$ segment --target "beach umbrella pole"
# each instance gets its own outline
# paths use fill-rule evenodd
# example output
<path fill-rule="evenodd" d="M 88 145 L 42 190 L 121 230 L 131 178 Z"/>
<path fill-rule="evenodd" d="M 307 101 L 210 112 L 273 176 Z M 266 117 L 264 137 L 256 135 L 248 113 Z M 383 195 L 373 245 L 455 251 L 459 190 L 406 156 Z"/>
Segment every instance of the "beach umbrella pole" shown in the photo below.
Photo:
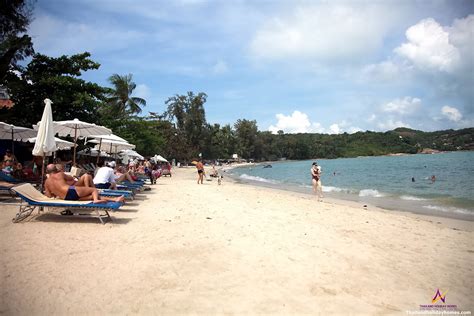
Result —
<path fill-rule="evenodd" d="M 75 127 L 74 138 L 74 142 L 73 159 L 73 166 L 76 166 L 76 155 L 77 139 L 77 124 Z"/>
<path fill-rule="evenodd" d="M 45 156 L 43 153 L 42 165 L 41 180 L 40 184 L 40 188 L 41 192 L 44 192 L 44 184 L 45 168 Z"/>
<path fill-rule="evenodd" d="M 99 162 L 100 154 L 101 150 L 102 138 L 100 138 L 99 147 L 97 157 L 96 164 L 100 163 Z"/>
<path fill-rule="evenodd" d="M 14 134 L 13 127 L 11 131 L 12 141 L 12 154 L 14 154 Z"/>

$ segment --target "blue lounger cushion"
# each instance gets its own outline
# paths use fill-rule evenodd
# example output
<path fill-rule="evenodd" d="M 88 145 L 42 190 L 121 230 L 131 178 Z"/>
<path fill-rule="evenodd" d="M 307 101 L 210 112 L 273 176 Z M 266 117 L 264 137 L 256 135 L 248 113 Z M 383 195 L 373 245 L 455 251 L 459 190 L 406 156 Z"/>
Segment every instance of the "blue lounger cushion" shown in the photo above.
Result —
<path fill-rule="evenodd" d="M 96 209 L 108 209 L 115 210 L 121 207 L 123 204 L 119 202 L 114 202 L 110 201 L 105 203 L 94 203 L 91 201 L 71 201 L 56 199 L 51 198 L 47 197 L 37 190 L 29 183 L 25 183 L 14 187 L 11 189 L 26 202 L 32 206 L 55 207 L 74 207 Z"/>

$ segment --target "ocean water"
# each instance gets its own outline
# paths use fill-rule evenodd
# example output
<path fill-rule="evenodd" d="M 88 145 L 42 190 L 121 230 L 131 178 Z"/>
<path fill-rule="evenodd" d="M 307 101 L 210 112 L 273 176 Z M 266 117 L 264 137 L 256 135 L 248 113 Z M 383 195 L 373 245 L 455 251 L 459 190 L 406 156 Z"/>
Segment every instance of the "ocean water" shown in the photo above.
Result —
<path fill-rule="evenodd" d="M 451 152 L 430 155 L 424 154 L 400 156 L 363 157 L 353 158 L 327 159 L 317 159 L 318 164 L 322 167 L 322 178 L 323 190 L 326 196 L 365 203 L 385 208 L 469 220 L 474 220 L 474 152 Z M 263 165 L 236 168 L 229 171 L 230 175 L 244 183 L 256 184 L 311 193 L 311 184 L 310 169 L 313 161 L 293 161 L 272 163 L 272 168 L 263 168 Z M 431 181 L 431 175 L 436 175 L 436 182 Z"/>

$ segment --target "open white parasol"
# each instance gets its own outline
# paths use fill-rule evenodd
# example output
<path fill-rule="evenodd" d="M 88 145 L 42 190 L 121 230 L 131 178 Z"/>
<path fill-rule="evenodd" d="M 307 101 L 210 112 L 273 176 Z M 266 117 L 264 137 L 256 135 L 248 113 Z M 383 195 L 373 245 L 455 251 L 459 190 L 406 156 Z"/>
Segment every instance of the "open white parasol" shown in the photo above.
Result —
<path fill-rule="evenodd" d="M 168 160 L 167 160 L 163 157 L 160 155 L 156 155 L 152 158 L 156 161 L 159 162 L 168 162 Z"/>
<path fill-rule="evenodd" d="M 130 149 L 135 149 L 135 145 L 126 142 L 116 141 L 107 140 L 103 140 L 101 141 L 102 149 L 103 150 L 109 153 L 114 154 L 118 153 L 123 150 Z M 98 144 L 100 141 L 96 140 L 87 141 L 90 143 L 94 143 Z M 99 150 L 99 145 L 96 145 L 95 148 Z"/>
<path fill-rule="evenodd" d="M 122 150 L 120 154 L 128 157 L 129 158 L 136 158 L 140 160 L 144 160 L 144 157 L 135 151 L 131 149 L 125 149 L 127 150 Z"/>
<path fill-rule="evenodd" d="M 57 150 L 67 150 L 71 149 L 74 145 L 74 143 L 58 138 L 55 137 L 56 149 Z M 27 138 L 26 142 L 32 143 L 36 143 L 37 137 Z"/>
<path fill-rule="evenodd" d="M 12 140 L 12 152 L 14 152 L 14 141 L 22 141 L 32 137 L 35 137 L 37 133 L 38 132 L 34 130 L 29 128 L 17 126 L 11 124 L 3 123 L 5 122 L 0 122 L 0 139 L 5 139 Z"/>
<path fill-rule="evenodd" d="M 60 136 L 70 136 L 74 138 L 74 143 L 73 164 L 75 165 L 76 160 L 76 156 L 77 138 L 83 138 L 92 135 L 112 134 L 111 130 L 103 126 L 101 126 L 91 123 L 83 122 L 77 119 L 72 120 L 54 122 L 54 131 Z"/>
<path fill-rule="evenodd" d="M 121 142 L 128 143 L 126 140 L 116 135 L 112 134 L 108 135 L 107 134 L 105 135 L 91 135 L 86 138 L 86 143 L 89 138 L 96 141 L 88 141 L 95 143 L 98 139 L 99 143 L 98 150 L 101 151 L 102 147 L 102 142 L 111 141 L 117 141 Z M 96 163 L 100 162 L 99 161 L 99 156 L 98 154 Z"/>

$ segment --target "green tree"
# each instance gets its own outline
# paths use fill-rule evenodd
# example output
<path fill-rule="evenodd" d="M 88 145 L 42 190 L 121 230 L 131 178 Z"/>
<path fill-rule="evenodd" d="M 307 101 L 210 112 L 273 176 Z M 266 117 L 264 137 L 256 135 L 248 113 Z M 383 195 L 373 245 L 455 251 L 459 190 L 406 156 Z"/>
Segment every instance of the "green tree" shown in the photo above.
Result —
<path fill-rule="evenodd" d="M 117 115 L 122 116 L 127 116 L 141 113 L 141 106 L 146 106 L 146 102 L 143 98 L 137 97 L 133 97 L 132 95 L 137 85 L 132 81 L 132 74 L 121 76 L 117 74 L 113 74 L 108 80 L 113 85 L 113 89 L 109 90 L 107 102 L 110 107 L 110 114 L 116 117 Z"/>
<path fill-rule="evenodd" d="M 169 136 L 167 132 L 170 126 L 169 122 L 157 120 L 147 120 L 144 118 L 135 118 L 131 119 L 125 119 L 121 122 L 120 126 L 116 126 L 113 130 L 117 135 L 124 138 L 131 143 L 136 145 L 136 151 L 145 156 L 152 156 L 156 154 L 161 154 L 165 156 L 169 155 L 167 137 Z"/>
<path fill-rule="evenodd" d="M 257 138 L 258 129 L 257 124 L 255 120 L 240 119 L 234 124 L 237 146 L 238 154 L 242 157 L 246 159 L 255 158 L 255 149 Z"/>
<path fill-rule="evenodd" d="M 164 112 L 163 117 L 168 119 L 175 124 L 176 132 L 179 136 L 179 142 L 185 144 L 184 148 L 189 148 L 183 154 L 183 159 L 189 159 L 204 151 L 208 131 L 205 114 L 204 104 L 207 99 L 207 95 L 202 92 L 196 95 L 192 92 L 188 92 L 187 95 L 176 95 L 168 99 L 165 103 L 168 107 L 166 111 Z"/>
<path fill-rule="evenodd" d="M 39 54 L 35 54 L 32 60 L 19 75 L 9 72 L 6 76 L 12 99 L 15 104 L 12 109 L 0 109 L 0 120 L 24 126 L 30 126 L 37 123 L 41 118 L 44 106 L 43 99 L 48 98 L 54 102 L 52 107 L 54 120 L 65 120 L 77 118 L 84 121 L 95 123 L 99 122 L 98 110 L 104 103 L 106 89 L 98 85 L 79 78 L 84 71 L 98 69 L 100 65 L 89 58 L 91 54 L 85 53 L 54 58 Z"/>
<path fill-rule="evenodd" d="M 34 51 L 31 37 L 26 34 L 27 28 L 31 20 L 32 7 L 31 2 L 23 0 L 0 0 L 0 84 L 4 84 L 5 77 L 9 70 L 19 68 L 16 63 L 21 60 L 32 55 Z"/>

